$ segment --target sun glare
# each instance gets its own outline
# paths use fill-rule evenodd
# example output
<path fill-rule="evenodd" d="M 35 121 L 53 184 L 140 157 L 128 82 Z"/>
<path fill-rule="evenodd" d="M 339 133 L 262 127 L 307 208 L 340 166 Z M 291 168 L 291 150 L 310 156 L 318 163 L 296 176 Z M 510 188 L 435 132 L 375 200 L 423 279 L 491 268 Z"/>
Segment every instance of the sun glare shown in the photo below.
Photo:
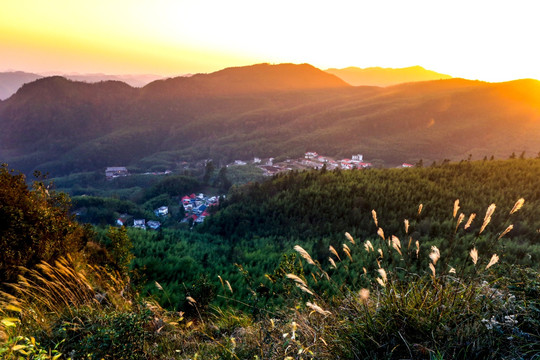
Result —
<path fill-rule="evenodd" d="M 0 14 L 0 49 L 3 55 L 0 65 L 4 69 L 26 67 L 41 71 L 49 70 L 90 71 L 155 72 L 171 74 L 214 71 L 226 67 L 262 62 L 280 62 L 309 63 L 320 68 L 359 66 L 404 67 L 416 65 L 455 76 L 492 81 L 500 81 L 521 78 L 540 78 L 540 54 L 533 45 L 540 26 L 534 17 L 533 1 L 523 1 L 509 6 L 505 3 L 480 0 L 472 3 L 460 0 L 445 4 L 425 0 L 372 2 L 339 0 L 331 3 L 301 0 L 292 2 L 282 0 L 266 3 L 243 0 L 201 2 L 164 0 L 111 1 L 99 0 L 88 2 L 61 0 L 40 1 L 36 0 L 7 0 Z"/>

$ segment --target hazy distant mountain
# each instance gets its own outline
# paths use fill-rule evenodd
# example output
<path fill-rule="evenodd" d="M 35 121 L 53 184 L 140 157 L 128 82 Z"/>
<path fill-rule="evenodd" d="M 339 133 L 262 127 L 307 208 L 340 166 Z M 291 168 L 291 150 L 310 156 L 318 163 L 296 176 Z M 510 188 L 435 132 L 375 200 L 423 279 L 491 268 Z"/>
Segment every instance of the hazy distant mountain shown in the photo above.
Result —
<path fill-rule="evenodd" d="M 118 75 L 96 74 L 59 74 L 59 75 L 71 80 L 92 83 L 106 81 L 121 81 L 134 87 L 142 87 L 153 81 L 163 78 L 162 76 L 145 74 L 137 75 Z M 31 82 L 47 76 L 19 71 L 14 72 L 0 72 L 0 100 L 5 100 L 16 92 L 23 84 Z"/>
<path fill-rule="evenodd" d="M 135 75 L 118 75 L 96 74 L 58 74 L 68 79 L 77 81 L 93 83 L 97 82 L 106 81 L 121 81 L 133 87 L 142 87 L 153 81 L 164 78 L 162 77 L 164 76 L 147 74 Z"/>
<path fill-rule="evenodd" d="M 285 157 L 300 156 L 306 151 L 314 151 L 331 156 L 346 157 L 359 152 L 369 161 L 391 165 L 423 159 L 425 163 L 441 159 L 460 160 L 472 153 L 473 158 L 491 157 L 506 158 L 513 152 L 535 155 L 540 151 L 540 82 L 535 80 L 520 80 L 503 83 L 490 83 L 457 79 L 415 82 L 389 87 L 352 87 L 334 76 L 308 65 L 259 65 L 227 69 L 210 74 L 156 81 L 139 90 L 115 81 L 92 84 L 71 81 L 60 77 L 45 78 L 23 86 L 15 95 L 0 104 L 0 162 L 7 162 L 12 167 L 28 172 L 34 169 L 60 174 L 76 171 L 100 170 L 107 166 L 130 165 L 145 169 L 157 166 L 173 168 L 177 162 L 211 158 L 217 162 L 258 157 Z"/>
<path fill-rule="evenodd" d="M 422 66 L 415 66 L 404 68 L 387 68 L 375 67 L 365 68 L 351 67 L 340 69 L 327 69 L 326 72 L 337 76 L 354 86 L 389 86 L 408 82 L 425 81 L 447 79 L 451 78 L 451 76 L 424 69 Z"/>
<path fill-rule="evenodd" d="M 14 72 L 0 72 L 0 100 L 6 99 L 17 91 L 23 84 L 31 82 L 42 77 L 41 75 L 19 71 Z"/>

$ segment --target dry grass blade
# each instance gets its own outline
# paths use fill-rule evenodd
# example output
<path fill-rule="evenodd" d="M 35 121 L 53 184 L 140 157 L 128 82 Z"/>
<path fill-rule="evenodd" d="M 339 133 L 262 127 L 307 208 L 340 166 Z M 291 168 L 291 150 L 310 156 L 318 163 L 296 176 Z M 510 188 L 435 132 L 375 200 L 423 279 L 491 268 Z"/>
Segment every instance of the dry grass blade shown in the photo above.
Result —
<path fill-rule="evenodd" d="M 296 284 L 296 286 L 300 288 L 302 291 L 307 293 L 313 296 L 315 294 L 312 291 L 305 286 L 299 285 L 301 284 Z"/>
<path fill-rule="evenodd" d="M 458 218 L 455 230 L 457 233 L 457 230 L 460 224 L 461 224 L 465 217 L 465 214 L 461 213 Z"/>
<path fill-rule="evenodd" d="M 359 291 L 359 295 L 360 299 L 363 303 L 367 303 L 368 299 L 369 301 L 370 291 L 367 289 L 364 288 Z"/>
<path fill-rule="evenodd" d="M 435 246 L 431 246 L 431 251 L 429 255 L 429 257 L 433 263 L 435 266 L 440 257 L 440 253 L 439 249 Z"/>
<path fill-rule="evenodd" d="M 401 243 L 399 239 L 399 238 L 394 235 L 392 235 L 391 239 L 392 243 L 392 247 L 401 255 L 402 255 L 401 248 Z"/>
<path fill-rule="evenodd" d="M 368 252 L 372 251 L 373 253 L 374 249 L 374 248 L 372 244 L 368 239 L 364 244 L 365 250 Z"/>
<path fill-rule="evenodd" d="M 418 215 L 420 215 L 423 209 L 423 204 L 420 204 L 418 208 Z"/>
<path fill-rule="evenodd" d="M 494 254 L 493 254 L 489 262 L 485 268 L 486 270 L 495 264 L 499 261 L 499 259 L 498 255 Z"/>
<path fill-rule="evenodd" d="M 455 218 L 460 207 L 459 204 L 459 199 L 456 199 L 454 203 L 453 214 L 453 218 Z"/>
<path fill-rule="evenodd" d="M 337 267 L 335 261 L 330 257 L 328 258 L 330 263 L 333 268 L 337 269 Z"/>
<path fill-rule="evenodd" d="M 470 252 L 470 256 L 475 266 L 477 264 L 478 258 L 478 250 L 477 252 L 476 248 L 473 248 Z"/>
<path fill-rule="evenodd" d="M 372 210 L 372 216 L 375 224 L 378 228 L 378 222 L 377 215 L 375 210 Z"/>
<path fill-rule="evenodd" d="M 301 278 L 294 274 L 290 273 L 289 273 L 285 275 L 287 278 L 292 280 L 301 285 L 307 287 L 307 285 L 304 280 L 301 279 Z"/>
<path fill-rule="evenodd" d="M 312 259 L 308 252 L 298 245 L 294 245 L 294 250 L 298 252 L 308 263 L 312 265 L 316 265 L 314 261 Z"/>
<path fill-rule="evenodd" d="M 469 218 L 467 222 L 464 227 L 464 229 L 468 229 L 471 225 L 473 220 L 475 219 L 476 215 L 477 214 L 473 213 L 469 216 Z"/>
<path fill-rule="evenodd" d="M 409 226 L 409 221 L 410 220 L 406 219 L 404 220 L 405 232 L 407 234 L 408 234 Z"/>
<path fill-rule="evenodd" d="M 350 260 L 352 262 L 353 260 L 351 256 L 350 250 L 346 244 L 343 244 L 343 251 L 345 252 L 347 256 Z"/>
<path fill-rule="evenodd" d="M 510 214 L 512 214 L 516 212 L 521 209 L 524 203 L 524 198 L 520 198 L 515 204 L 510 212 Z"/>
<path fill-rule="evenodd" d="M 353 238 L 350 234 L 351 233 L 345 232 L 345 235 L 349 241 L 353 244 L 355 244 L 355 242 Z"/>
<path fill-rule="evenodd" d="M 501 234 L 498 238 L 498 240 L 499 240 L 513 229 L 513 225 L 509 225 Z"/>
<path fill-rule="evenodd" d="M 435 279 L 436 275 L 436 271 L 435 266 L 431 263 L 430 262 L 429 267 L 432 272 L 432 275 Z"/>
<path fill-rule="evenodd" d="M 313 311 L 325 316 L 331 315 L 331 312 L 323 309 L 315 303 L 307 302 L 306 301 L 306 306 L 313 310 Z"/>
<path fill-rule="evenodd" d="M 228 280 L 225 281 L 228 289 L 232 294 L 233 292 L 232 288 L 231 286 Z"/>
<path fill-rule="evenodd" d="M 329 247 L 329 251 L 337 257 L 340 262 L 341 260 L 341 259 L 339 255 L 333 246 L 330 245 Z"/>
<path fill-rule="evenodd" d="M 382 268 L 380 268 L 377 270 L 381 277 L 386 284 L 387 281 L 387 275 L 386 271 Z"/>
<path fill-rule="evenodd" d="M 481 228 L 479 232 L 480 235 L 489 223 L 491 221 L 491 217 L 494 212 L 496 205 L 495 204 L 491 204 L 488 208 L 485 216 L 484 221 Z"/>
<path fill-rule="evenodd" d="M 415 241 L 416 249 L 416 256 L 418 259 L 420 249 L 420 245 L 418 240 Z"/>
<path fill-rule="evenodd" d="M 384 242 L 385 238 L 384 232 L 382 228 L 378 228 L 377 234 L 381 237 Z"/>

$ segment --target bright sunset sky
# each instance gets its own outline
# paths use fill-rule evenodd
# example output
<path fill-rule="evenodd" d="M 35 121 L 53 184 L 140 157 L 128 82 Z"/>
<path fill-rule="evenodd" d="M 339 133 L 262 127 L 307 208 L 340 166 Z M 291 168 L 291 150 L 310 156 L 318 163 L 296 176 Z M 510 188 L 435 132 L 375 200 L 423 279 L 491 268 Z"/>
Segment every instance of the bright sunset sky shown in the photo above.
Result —
<path fill-rule="evenodd" d="M 333 67 L 404 67 L 416 65 L 454 76 L 491 81 L 502 81 L 523 78 L 540 78 L 540 1 L 456 0 L 451 1 L 425 0 L 318 1 L 290 0 L 259 1 L 255 0 L 84 0 L 0 0 L 0 71 L 19 70 L 32 72 L 93 73 L 124 74 L 129 73 L 171 75 L 214 71 L 227 67 L 266 62 L 309 63 L 322 69 Z"/>

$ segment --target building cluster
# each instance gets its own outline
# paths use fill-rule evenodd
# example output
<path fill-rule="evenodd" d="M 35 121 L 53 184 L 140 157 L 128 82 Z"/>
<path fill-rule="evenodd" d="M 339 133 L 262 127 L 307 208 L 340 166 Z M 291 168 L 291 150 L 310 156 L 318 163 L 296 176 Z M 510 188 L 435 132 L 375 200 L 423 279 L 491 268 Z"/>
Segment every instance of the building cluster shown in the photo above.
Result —
<path fill-rule="evenodd" d="M 208 210 L 210 206 L 215 206 L 219 204 L 219 197 L 215 196 L 210 197 L 206 196 L 202 193 L 197 195 L 193 194 L 184 196 L 181 200 L 181 204 L 184 208 L 185 212 L 185 216 L 182 222 L 189 222 L 190 218 L 194 223 L 202 223 L 207 216 L 209 216 Z"/>
<path fill-rule="evenodd" d="M 117 226 L 128 226 L 130 223 L 132 227 L 146 230 L 148 228 L 155 230 L 159 229 L 161 226 L 161 222 L 155 220 L 137 219 L 130 215 L 126 214 L 122 214 L 116 221 Z M 164 217 L 168 216 L 169 212 L 169 208 L 166 206 L 162 206 L 154 210 L 154 213 L 159 217 Z"/>

